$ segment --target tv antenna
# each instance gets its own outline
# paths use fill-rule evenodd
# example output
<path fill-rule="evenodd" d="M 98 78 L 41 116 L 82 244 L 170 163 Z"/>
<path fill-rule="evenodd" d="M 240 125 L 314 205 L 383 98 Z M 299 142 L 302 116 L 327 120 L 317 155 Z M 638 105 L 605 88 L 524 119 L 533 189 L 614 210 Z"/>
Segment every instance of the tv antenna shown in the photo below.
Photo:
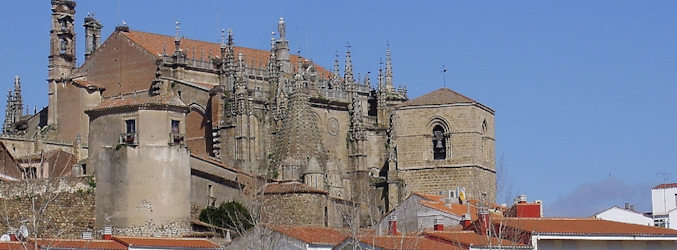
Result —
<path fill-rule="evenodd" d="M 446 87 L 446 75 L 447 69 L 445 65 L 442 65 L 442 69 L 441 71 L 443 74 L 443 82 L 445 89 Z"/>

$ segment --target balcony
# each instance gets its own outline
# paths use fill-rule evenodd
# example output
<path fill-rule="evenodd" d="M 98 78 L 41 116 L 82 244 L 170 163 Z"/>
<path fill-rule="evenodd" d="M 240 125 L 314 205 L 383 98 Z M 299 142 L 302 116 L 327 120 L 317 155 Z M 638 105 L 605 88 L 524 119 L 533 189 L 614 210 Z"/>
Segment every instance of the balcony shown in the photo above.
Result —
<path fill-rule="evenodd" d="M 170 144 L 173 145 L 183 145 L 185 142 L 185 136 L 184 134 L 174 133 L 170 133 Z"/>
<path fill-rule="evenodd" d="M 137 133 L 123 133 L 120 135 L 120 139 L 119 143 L 121 144 L 134 145 L 138 145 L 138 138 Z"/>

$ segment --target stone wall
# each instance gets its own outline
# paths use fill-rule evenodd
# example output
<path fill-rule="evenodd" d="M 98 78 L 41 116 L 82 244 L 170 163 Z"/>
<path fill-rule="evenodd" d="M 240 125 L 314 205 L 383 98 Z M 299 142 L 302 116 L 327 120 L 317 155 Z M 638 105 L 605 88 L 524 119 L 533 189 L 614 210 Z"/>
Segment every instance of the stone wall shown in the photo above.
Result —
<path fill-rule="evenodd" d="M 82 177 L 71 177 L 36 180 L 26 180 L 18 182 L 4 182 L 0 184 L 0 233 L 7 233 L 11 228 L 18 229 L 22 224 L 26 225 L 31 237 L 79 238 L 84 231 L 94 231 L 95 209 L 95 183 L 91 175 Z"/>
<path fill-rule="evenodd" d="M 264 202 L 264 211 L 261 217 L 262 222 L 271 224 L 292 225 L 321 226 L 325 226 L 325 209 L 327 202 L 326 195 L 322 194 L 308 193 L 291 193 L 279 195 L 280 194 L 265 195 Z"/>
<path fill-rule="evenodd" d="M 430 194 L 437 194 L 442 191 L 455 189 L 457 187 L 465 187 L 467 196 L 474 198 L 479 199 L 483 193 L 487 193 L 487 198 L 492 202 L 495 198 L 495 190 L 496 186 L 495 177 L 495 173 L 487 170 L 476 167 L 459 167 L 455 168 L 437 168 L 399 171 L 399 177 L 405 180 L 405 197 L 414 192 L 418 192 Z"/>

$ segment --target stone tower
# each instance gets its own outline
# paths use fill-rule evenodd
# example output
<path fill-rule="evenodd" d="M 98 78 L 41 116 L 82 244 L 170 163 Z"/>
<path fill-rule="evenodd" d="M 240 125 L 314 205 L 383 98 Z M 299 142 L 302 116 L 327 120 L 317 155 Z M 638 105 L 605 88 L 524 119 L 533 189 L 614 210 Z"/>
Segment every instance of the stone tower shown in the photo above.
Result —
<path fill-rule="evenodd" d="M 85 60 L 89 59 L 92 53 L 100 46 L 101 40 L 101 30 L 104 26 L 99 23 L 99 21 L 94 18 L 93 15 L 89 15 L 84 19 L 85 35 Z"/>
<path fill-rule="evenodd" d="M 170 96 L 158 95 L 134 99 L 112 99 L 103 101 L 98 107 L 87 111 L 90 119 L 89 150 L 89 162 L 93 166 L 97 183 L 96 196 L 96 227 L 112 226 L 115 234 L 123 235 L 168 236 L 180 236 L 189 231 L 191 182 L 189 160 L 190 154 L 185 144 L 185 117 L 190 109 L 177 98 Z"/>
<path fill-rule="evenodd" d="M 52 12 L 50 36 L 50 49 L 48 69 L 48 89 L 49 99 L 48 103 L 49 109 L 48 120 L 48 124 L 57 124 L 56 116 L 57 112 L 57 97 L 58 95 L 56 85 L 69 82 L 72 70 L 74 69 L 76 64 L 74 20 L 76 2 L 69 0 L 51 0 Z"/>
<path fill-rule="evenodd" d="M 437 194 L 442 191 L 453 190 L 458 187 L 465 188 L 467 195 L 473 199 L 494 202 L 496 190 L 494 111 L 486 106 L 447 88 L 442 88 L 397 106 L 394 110 L 393 130 L 397 133 L 393 135 L 395 154 L 397 172 L 395 177 L 401 178 L 406 184 L 406 193 L 415 192 Z"/>

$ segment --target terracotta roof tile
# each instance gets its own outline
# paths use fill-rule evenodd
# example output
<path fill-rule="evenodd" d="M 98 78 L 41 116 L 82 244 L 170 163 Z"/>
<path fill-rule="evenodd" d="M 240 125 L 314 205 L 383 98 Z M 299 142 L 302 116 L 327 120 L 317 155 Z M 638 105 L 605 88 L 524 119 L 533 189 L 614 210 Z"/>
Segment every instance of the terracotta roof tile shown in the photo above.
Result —
<path fill-rule="evenodd" d="M 336 229 L 324 227 L 310 227 L 292 226 L 270 225 L 266 225 L 265 227 L 309 244 L 318 244 L 337 245 L 348 237 L 347 233 L 340 231 Z"/>
<path fill-rule="evenodd" d="M 285 182 L 281 183 L 270 183 L 266 185 L 264 190 L 264 194 L 276 194 L 297 193 L 311 193 L 324 194 L 328 194 L 328 192 L 310 187 L 301 183 L 295 182 Z"/>
<path fill-rule="evenodd" d="M 389 235 L 387 236 L 384 235 L 380 236 L 364 236 L 358 238 L 359 242 L 372 246 L 384 249 L 454 249 L 463 249 L 458 246 L 451 244 L 447 244 L 441 241 L 435 240 L 430 239 L 422 236 L 398 236 Z"/>
<path fill-rule="evenodd" d="M 206 248 L 215 249 L 219 248 L 219 246 L 206 239 L 184 238 L 163 238 L 141 237 L 131 237 L 113 236 L 113 239 L 123 244 L 128 247 L 136 247 L 179 248 Z"/>
<path fill-rule="evenodd" d="M 446 88 L 442 88 L 419 97 L 408 101 L 398 105 L 397 107 L 415 106 L 432 105 L 450 104 L 465 103 L 477 103 L 476 101 L 454 91 L 450 89 Z"/>
<path fill-rule="evenodd" d="M 31 249 L 35 249 L 33 244 L 29 242 L 21 242 L 15 241 L 11 242 L 7 241 L 9 242 L 0 242 L 0 250 L 16 250 Z"/>
<path fill-rule="evenodd" d="M 183 107 L 188 107 L 182 102 L 178 98 L 171 96 L 146 96 L 134 97 L 112 98 L 105 99 L 97 106 L 92 110 L 107 109 L 121 107 L 144 106 L 142 105 L 154 104 L 167 105 Z"/>
<path fill-rule="evenodd" d="M 113 240 L 96 240 L 74 239 L 40 239 L 36 241 L 40 247 L 64 248 L 69 249 L 75 248 L 84 249 L 128 249 L 125 245 Z"/>
<path fill-rule="evenodd" d="M 662 189 L 673 188 L 677 188 L 677 183 L 669 183 L 665 184 L 661 184 L 654 187 L 651 189 Z"/>
<path fill-rule="evenodd" d="M 517 229 L 525 231 L 549 234 L 565 234 L 588 235 L 666 235 L 677 236 L 677 230 L 648 226 L 610 221 L 593 218 L 504 218 L 492 221 L 494 224 Z"/>
<path fill-rule="evenodd" d="M 521 246 L 526 247 L 528 246 L 522 243 L 497 238 L 495 237 L 489 237 L 485 235 L 481 235 L 473 231 L 428 231 L 423 234 L 429 237 L 440 239 L 447 241 L 459 243 L 463 245 L 470 246 L 470 245 L 477 246 Z"/>
<path fill-rule="evenodd" d="M 449 206 L 446 205 L 443 196 L 427 194 L 415 192 L 414 194 L 420 196 L 426 200 L 418 201 L 421 205 L 447 213 L 452 214 L 459 216 L 468 213 L 468 206 L 472 221 L 473 220 L 477 219 L 478 210 L 476 205 L 471 202 L 469 207 L 467 204 L 463 204 L 453 203 Z M 500 217 L 500 215 L 491 212 L 490 216 L 495 217 Z"/>
<path fill-rule="evenodd" d="M 155 56 L 159 57 L 163 52 L 163 48 L 166 48 L 166 54 L 172 54 L 174 50 L 174 37 L 138 31 L 134 31 L 130 30 L 129 32 L 120 32 Z M 211 53 L 212 56 L 220 56 L 220 44 L 183 38 L 181 41 L 181 48 L 187 53 L 189 57 L 193 58 L 193 47 L 199 55 L 203 50 L 205 59 Z M 261 64 L 266 65 L 270 56 L 270 51 L 235 46 L 234 51 L 235 55 L 242 53 L 244 57 L 245 63 L 249 63 L 253 58 L 256 64 Z M 327 78 L 332 74 L 327 70 L 317 65 L 316 65 L 319 75 Z M 295 55 L 290 55 L 290 60 L 292 65 L 296 65 L 299 60 L 306 60 L 305 58 Z"/>

